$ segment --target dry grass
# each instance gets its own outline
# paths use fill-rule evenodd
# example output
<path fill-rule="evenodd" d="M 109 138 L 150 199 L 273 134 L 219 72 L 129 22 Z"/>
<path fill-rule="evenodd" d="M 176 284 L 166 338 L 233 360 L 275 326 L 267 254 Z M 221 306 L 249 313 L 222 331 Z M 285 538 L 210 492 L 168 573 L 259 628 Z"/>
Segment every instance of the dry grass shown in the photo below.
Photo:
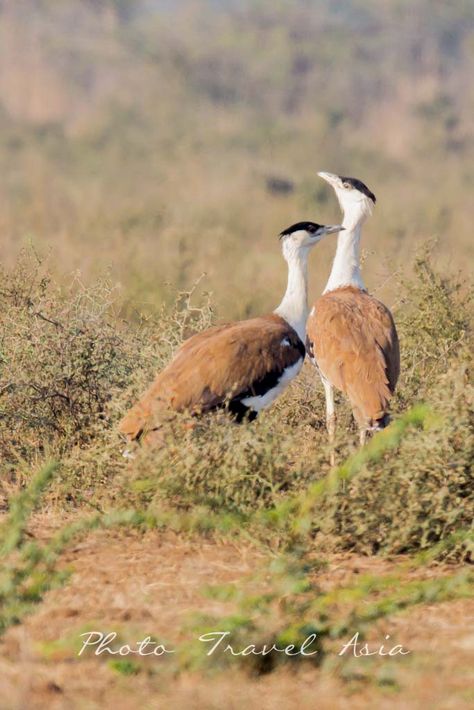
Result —
<path fill-rule="evenodd" d="M 0 329 L 4 367 L 1 382 L 2 417 L 0 425 L 5 491 L 28 480 L 29 472 L 47 458 L 61 458 L 61 470 L 48 496 L 59 505 L 91 505 L 104 509 L 114 506 L 169 506 L 182 510 L 203 509 L 247 515 L 278 504 L 328 473 L 328 452 L 321 388 L 314 369 L 307 364 L 302 375 L 281 400 L 255 423 L 235 426 L 223 415 L 208 416 L 191 429 L 183 426 L 180 415 L 170 419 L 164 428 L 165 445 L 149 450 L 137 450 L 137 459 L 132 464 L 123 459 L 115 428 L 118 419 L 168 359 L 175 348 L 186 336 L 211 324 L 214 318 L 207 294 L 195 292 L 178 294 L 175 306 L 134 323 L 122 321 L 120 305 L 106 280 L 86 289 L 79 281 L 62 288 L 50 278 L 46 266 L 26 254 L 11 273 L 3 273 Z M 320 510 L 315 529 L 328 534 L 337 546 L 368 550 L 400 551 L 426 547 L 471 523 L 474 504 L 472 478 L 473 444 L 472 424 L 473 398 L 468 374 L 472 339 L 470 290 L 453 277 L 440 277 L 426 257 L 417 259 L 415 280 L 405 284 L 406 300 L 398 309 L 404 368 L 394 408 L 405 411 L 421 400 L 431 408 L 438 422 L 425 430 L 407 433 L 397 451 L 367 465 L 348 490 Z M 338 454 L 341 461 L 355 449 L 356 435 L 348 406 L 339 403 Z"/>
<path fill-rule="evenodd" d="M 340 642 L 330 652 L 327 666 L 281 669 L 269 675 L 251 676 L 236 664 L 224 673 L 204 677 L 198 672 L 185 671 L 176 677 L 172 671 L 173 660 L 133 660 L 133 671 L 129 676 L 123 663 L 119 672 L 106 656 L 77 655 L 81 632 L 95 628 L 118 631 L 123 641 L 133 643 L 149 634 L 171 645 L 183 640 L 189 645 L 194 644 L 192 631 L 182 631 L 191 613 L 227 613 L 232 604 L 203 597 L 200 590 L 208 584 L 239 584 L 244 588 L 247 575 L 265 559 L 252 545 L 185 539 L 181 536 L 152 532 L 143 534 L 106 532 L 80 543 L 65 554 L 63 565 L 74 568 L 74 574 L 67 588 L 51 592 L 43 605 L 19 627 L 9 630 L 0 648 L 1 688 L 4 706 L 10 710 L 22 707 L 82 708 L 117 707 L 189 707 L 198 709 L 222 707 L 223 702 L 236 710 L 250 704 L 270 708 L 283 701 L 287 708 L 313 708 L 316 691 L 320 708 L 404 707 L 415 710 L 421 706 L 468 708 L 473 698 L 468 682 L 472 653 L 472 639 L 467 622 L 474 612 L 472 600 L 431 604 L 379 622 L 367 637 L 376 647 L 387 635 L 413 652 L 411 656 L 389 660 L 337 658 Z M 362 574 L 384 575 L 393 568 L 393 561 L 343 555 L 333 557 L 326 569 L 318 573 L 318 581 L 324 589 L 356 582 Z M 57 525 L 56 517 L 41 515 L 32 522 L 31 531 L 42 538 L 49 538 Z M 450 571 L 437 569 L 437 575 Z"/>
<path fill-rule="evenodd" d="M 6 707 L 195 707 L 292 706 L 324 707 L 471 707 L 468 685 L 472 641 L 466 630 L 472 603 L 472 583 L 463 564 L 472 558 L 473 481 L 472 288 L 463 276 L 473 255 L 471 219 L 467 207 L 474 153 L 472 73 L 474 16 L 469 2 L 447 8 L 442 4 L 350 0 L 337 8 L 328 0 L 292 4 L 183 2 L 162 15 L 162 3 L 60 2 L 23 0 L 0 7 L 0 257 L 0 491 L 6 516 L 0 531 L 2 628 L 21 620 L 1 642 L 0 691 Z M 308 365 L 286 394 L 253 425 L 234 426 L 223 417 L 210 417 L 184 432 L 178 417 L 166 426 L 166 445 L 126 462 L 115 430 L 118 419 L 187 336 L 225 317 L 238 318 L 270 310 L 279 301 L 286 276 L 275 235 L 301 218 L 333 223 L 339 212 L 332 195 L 314 174 L 321 168 L 362 177 L 377 194 L 377 207 L 364 232 L 363 274 L 371 290 L 394 310 L 402 347 L 402 376 L 394 403 L 393 440 L 355 458 L 357 435 L 347 403 L 338 401 L 337 456 L 342 465 L 331 495 L 323 396 L 315 371 Z M 194 659 L 184 654 L 179 669 L 75 657 L 78 632 L 98 620 L 131 638 L 141 631 L 179 640 L 190 631 L 186 612 L 204 610 L 215 624 L 228 624 L 243 640 L 256 629 L 260 638 L 298 637 L 302 623 L 319 625 L 327 658 L 320 668 L 282 668 L 254 678 L 235 665 L 220 674 L 188 670 Z M 388 632 L 417 652 L 405 662 L 331 663 L 332 643 L 351 618 L 361 622 L 370 640 Z M 335 245 L 327 239 L 311 257 L 311 296 L 321 293 Z M 415 426 L 409 425 L 411 407 L 422 400 L 430 414 Z M 66 582 L 69 564 L 75 573 L 63 589 L 50 588 Z"/>

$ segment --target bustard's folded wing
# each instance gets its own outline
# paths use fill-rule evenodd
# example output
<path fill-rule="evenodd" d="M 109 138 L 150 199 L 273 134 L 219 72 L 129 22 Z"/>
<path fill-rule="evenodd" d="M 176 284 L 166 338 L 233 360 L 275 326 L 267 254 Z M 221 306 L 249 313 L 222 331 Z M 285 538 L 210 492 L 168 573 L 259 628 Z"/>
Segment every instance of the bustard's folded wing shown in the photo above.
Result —
<path fill-rule="evenodd" d="M 356 288 L 346 287 L 325 294 L 317 300 L 314 311 L 308 321 L 308 352 L 315 360 L 321 372 L 333 385 L 347 394 L 353 405 L 356 416 L 375 420 L 382 416 L 394 391 L 399 374 L 400 361 L 398 337 L 392 316 L 387 308 L 375 298 Z"/>
<path fill-rule="evenodd" d="M 135 406 L 129 411 L 120 424 L 120 431 L 130 438 L 138 438 L 145 428 L 149 430 L 164 409 L 202 413 L 228 403 L 234 405 L 249 397 L 260 396 L 276 385 L 287 370 L 304 359 L 304 346 L 295 331 L 280 317 L 275 314 L 218 327 L 193 336 L 182 345 L 170 363 L 157 377 Z"/>

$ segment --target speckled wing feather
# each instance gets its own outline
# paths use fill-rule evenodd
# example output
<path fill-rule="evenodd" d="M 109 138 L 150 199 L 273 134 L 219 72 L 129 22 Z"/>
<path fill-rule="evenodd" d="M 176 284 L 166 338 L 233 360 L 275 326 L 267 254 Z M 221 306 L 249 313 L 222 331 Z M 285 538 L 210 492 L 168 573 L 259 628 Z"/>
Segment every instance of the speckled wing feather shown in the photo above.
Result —
<path fill-rule="evenodd" d="M 273 314 L 218 327 L 196 335 L 185 341 L 167 367 L 163 370 L 133 408 L 126 414 L 119 426 L 121 433 L 132 439 L 139 438 L 143 431 L 152 429 L 159 421 L 160 413 L 167 409 L 198 414 L 226 405 L 232 411 L 239 414 L 239 404 L 243 398 L 260 394 L 274 386 L 286 369 L 304 358 L 304 345 L 294 330 L 279 316 Z"/>
<path fill-rule="evenodd" d="M 356 420 L 361 426 L 372 425 L 383 418 L 398 380 L 400 364 L 399 343 L 394 321 L 388 309 L 379 301 L 362 290 L 352 287 L 343 287 L 325 294 L 316 301 L 314 309 L 307 322 L 307 346 L 322 375 L 347 395 L 352 405 Z"/>

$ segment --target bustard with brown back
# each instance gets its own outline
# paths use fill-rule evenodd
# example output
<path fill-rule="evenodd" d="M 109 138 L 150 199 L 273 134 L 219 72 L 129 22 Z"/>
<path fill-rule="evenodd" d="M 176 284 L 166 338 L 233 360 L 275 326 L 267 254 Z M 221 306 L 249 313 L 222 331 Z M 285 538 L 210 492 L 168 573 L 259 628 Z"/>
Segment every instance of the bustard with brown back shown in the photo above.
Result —
<path fill-rule="evenodd" d="M 280 234 L 283 255 L 288 265 L 288 278 L 286 291 L 282 301 L 272 314 L 218 326 L 195 335 L 184 342 L 171 361 L 157 376 L 155 380 L 133 408 L 128 412 L 119 425 L 120 432 L 130 440 L 153 440 L 153 433 L 160 430 L 160 418 L 166 410 L 186 411 L 195 416 L 220 408 L 227 409 L 239 423 L 245 418 L 255 419 L 261 409 L 269 406 L 282 392 L 301 369 L 305 355 L 305 333 L 308 309 L 307 296 L 307 262 L 310 251 L 325 235 L 338 232 L 342 227 L 338 225 L 326 226 L 310 222 L 301 222 L 291 226 Z"/>
<path fill-rule="evenodd" d="M 361 275 L 359 251 L 362 225 L 371 213 L 376 201 L 375 195 L 358 179 L 344 177 L 321 171 L 320 176 L 333 187 L 344 215 L 343 224 L 344 230 L 339 234 L 336 253 L 329 279 L 322 296 L 315 302 L 307 322 L 307 347 L 309 356 L 318 368 L 325 389 L 327 426 L 330 442 L 334 442 L 335 428 L 334 387 L 343 392 L 349 399 L 360 433 L 360 442 L 364 445 L 367 432 L 384 428 L 389 422 L 388 407 L 398 379 L 400 364 L 399 343 L 396 328 L 391 314 L 387 307 L 367 292 Z M 334 451 L 330 457 L 334 464 Z"/>

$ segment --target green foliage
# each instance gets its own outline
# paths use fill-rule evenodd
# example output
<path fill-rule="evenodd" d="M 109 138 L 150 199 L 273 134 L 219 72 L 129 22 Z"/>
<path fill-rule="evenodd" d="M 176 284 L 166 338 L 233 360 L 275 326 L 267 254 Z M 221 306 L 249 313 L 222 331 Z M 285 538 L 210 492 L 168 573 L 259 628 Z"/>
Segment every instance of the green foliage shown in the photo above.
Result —
<path fill-rule="evenodd" d="M 1 528 L 1 540 L 0 555 L 6 556 L 23 544 L 24 540 L 26 525 L 31 513 L 38 504 L 42 494 L 58 468 L 57 464 L 51 463 L 40 470 L 40 472 L 32 479 L 27 488 L 19 493 L 10 502 L 9 516 L 3 522 Z"/>
<path fill-rule="evenodd" d="M 259 538 L 277 548 L 298 533 L 293 519 L 299 495 L 316 492 L 317 508 L 309 506 L 303 526 L 329 547 L 371 552 L 395 552 L 425 549 L 467 527 L 474 516 L 473 453 L 473 393 L 469 378 L 471 298 L 467 287 L 451 278 L 440 276 L 426 257 L 416 262 L 416 279 L 405 284 L 406 300 L 396 312 L 404 357 L 395 408 L 409 409 L 422 397 L 433 414 L 430 425 L 404 432 L 423 410 L 413 409 L 408 419 L 395 417 L 394 424 L 348 461 L 358 475 L 354 477 L 350 469 L 339 471 L 344 485 L 329 472 L 323 401 L 314 370 L 310 366 L 277 404 L 255 423 L 236 426 L 221 414 L 194 421 L 177 414 L 162 422 L 161 444 L 135 452 L 137 459 L 129 464 L 121 455 L 122 444 L 115 431 L 117 419 L 133 403 L 184 338 L 214 322 L 208 296 L 193 291 L 179 293 L 173 306 L 126 326 L 105 284 L 85 289 L 76 284 L 68 290 L 59 288 L 39 261 L 24 257 L 12 273 L 4 272 L 0 294 L 3 304 L 0 322 L 3 355 L 0 430 L 6 494 L 11 483 L 17 486 L 28 480 L 27 471 L 47 454 L 63 459 L 47 498 L 69 502 L 69 506 L 91 504 L 100 511 L 124 505 L 183 511 L 207 511 L 210 529 L 216 525 L 216 517 L 257 522 L 253 513 L 262 509 L 272 526 L 257 524 Z M 348 405 L 338 405 L 338 456 L 351 457 L 355 435 Z M 441 554 L 469 555 L 466 544 L 462 541 Z M 336 495 L 319 496 L 327 483 L 337 487 Z M 199 514 L 201 530 L 207 515 Z"/>
<path fill-rule="evenodd" d="M 178 417 L 163 424 L 161 445 L 141 452 L 127 473 L 133 492 L 131 498 L 134 506 L 165 501 L 183 510 L 206 505 L 210 511 L 228 510 L 248 516 L 261 508 L 274 523 L 269 534 L 264 524 L 258 535 L 278 546 L 297 532 L 293 518 L 299 490 L 309 506 L 306 517 L 297 520 L 328 548 L 372 552 L 396 553 L 427 548 L 469 526 L 474 516 L 473 445 L 473 392 L 469 376 L 470 346 L 472 339 L 471 294 L 466 285 L 451 277 L 441 277 L 426 256 L 417 258 L 414 279 L 405 285 L 406 298 L 397 311 L 402 351 L 402 373 L 394 408 L 411 411 L 407 417 L 396 418 L 391 426 L 350 459 L 344 468 L 326 476 L 328 455 L 322 398 L 314 391 L 316 376 L 310 368 L 270 412 L 263 414 L 255 424 L 236 427 L 219 415 L 191 425 Z M 351 455 L 350 439 L 355 436 L 346 406 L 338 406 L 339 457 Z M 470 542 L 459 540 L 439 555 L 470 557 Z M 316 507 L 308 504 L 307 487 L 315 494 Z M 423 398 L 427 404 L 412 407 Z M 321 492 L 337 492 L 321 498 Z"/>
<path fill-rule="evenodd" d="M 9 483 L 27 485 L 15 495 L 8 494 L 9 512 L 1 526 L 0 630 L 20 620 L 51 587 L 65 582 L 68 573 L 57 568 L 60 554 L 74 539 L 96 529 L 121 526 L 169 528 L 180 532 L 240 536 L 278 554 L 264 575 L 266 591 L 249 593 L 229 587 L 214 592 L 237 606 L 237 614 L 218 623 L 244 645 L 250 637 L 278 645 L 299 644 L 311 633 L 317 633 L 318 654 L 311 658 L 320 663 L 330 641 L 356 625 L 362 629 L 379 618 L 415 604 L 470 595 L 473 581 L 465 572 L 441 579 L 406 581 L 404 568 L 396 577 L 363 579 L 356 587 L 323 594 L 314 583 L 314 553 L 320 549 L 351 549 L 366 553 L 422 552 L 413 564 L 425 564 L 437 559 L 469 559 L 473 549 L 474 486 L 473 481 L 473 392 L 469 377 L 471 330 L 469 292 L 450 278 L 441 278 L 426 259 L 417 263 L 417 280 L 405 289 L 411 295 L 398 311 L 407 378 L 401 381 L 397 406 L 409 407 L 384 431 L 376 435 L 364 449 L 354 452 L 350 442 L 355 433 L 346 407 L 341 407 L 338 453 L 344 463 L 330 471 L 320 393 L 315 392 L 315 374 L 310 368 L 279 403 L 258 421 L 237 426 L 221 414 L 195 421 L 176 414 L 163 423 L 161 445 L 137 452 L 131 464 L 122 458 L 114 423 L 186 336 L 209 325 L 214 317 L 207 296 L 200 300 L 193 292 L 179 294 L 174 306 L 126 328 L 102 288 L 63 292 L 23 261 L 11 275 L 5 272 L 0 293 L 6 305 L 2 322 L 3 375 L 11 377 L 2 394 L 2 446 L 8 468 L 21 461 Z M 28 530 L 31 513 L 45 498 L 80 505 L 91 503 L 101 512 L 75 519 L 42 544 L 30 537 Z M 47 465 L 32 477 L 27 470 L 48 451 L 64 454 L 61 466 Z M 35 386 L 49 392 L 69 391 L 67 402 L 60 396 L 60 407 L 37 399 Z M 275 653 L 253 661 L 252 669 L 261 673 L 274 667 Z M 114 667 L 118 673 L 135 673 L 135 667 Z M 193 666 L 198 661 L 183 654 L 180 662 Z M 68 359 L 86 365 L 68 369 Z M 113 511 L 125 503 L 137 509 Z M 412 406 L 422 394 L 427 404 Z M 5 368 L 14 358 L 19 368 Z"/>
<path fill-rule="evenodd" d="M 32 511 L 39 503 L 41 495 L 57 469 L 57 464 L 51 463 L 43 468 L 32 480 L 28 488 L 16 496 L 11 502 L 9 515 L 3 520 L 0 532 L 0 558 L 2 562 L 0 576 L 0 633 L 9 625 L 17 622 L 33 603 L 41 598 L 41 593 L 64 579 L 64 574 L 50 569 L 48 565 L 43 566 L 44 558 L 43 553 L 36 544 L 25 539 L 26 527 Z"/>
<path fill-rule="evenodd" d="M 49 463 L 33 476 L 27 488 L 11 499 L 9 513 L 1 523 L 0 534 L 0 636 L 7 627 L 20 621 L 42 597 L 47 590 L 64 583 L 68 576 L 68 572 L 58 569 L 57 563 L 60 555 L 70 542 L 78 537 L 98 528 L 106 528 L 119 525 L 141 526 L 151 522 L 146 515 L 133 511 L 116 511 L 106 515 L 97 514 L 87 517 L 83 517 L 59 529 L 44 545 L 34 540 L 28 533 L 27 527 L 34 509 L 40 505 L 42 495 L 58 469 L 58 464 Z"/>
<path fill-rule="evenodd" d="M 426 244 L 414 261 L 414 275 L 410 280 L 405 278 L 401 281 L 402 305 L 397 312 L 397 327 L 400 335 L 402 360 L 401 366 L 404 386 L 399 392 L 400 405 L 405 406 L 416 397 L 420 399 L 429 395 L 432 388 L 438 384 L 439 375 L 449 369 L 453 357 L 463 349 L 471 348 L 473 340 L 473 287 L 465 279 L 442 274 L 435 269 L 429 254 L 431 244 Z"/>
<path fill-rule="evenodd" d="M 167 3 L 166 16 L 160 2 L 26 2 L 0 8 L 2 99 L 0 109 L 0 181 L 2 256 L 7 262 L 26 242 L 54 251 L 56 275 L 38 258 L 24 255 L 15 269 L 0 271 L 0 484 L 7 511 L 0 524 L 0 633 L 35 607 L 47 590 L 68 580 L 59 566 L 60 555 L 79 535 L 119 525 L 143 529 L 156 526 L 188 534 L 242 537 L 272 554 L 250 590 L 230 584 L 206 593 L 235 606 L 233 615 L 217 620 L 237 643 L 298 644 L 310 633 L 317 632 L 318 664 L 335 639 L 414 605 L 472 596 L 473 578 L 468 568 L 433 578 L 433 569 L 423 577 L 423 566 L 444 558 L 459 562 L 472 559 L 474 415 L 472 380 L 472 292 L 468 284 L 437 269 L 426 252 L 416 258 L 411 276 L 408 255 L 416 240 L 438 234 L 430 249 L 463 267 L 472 257 L 472 224 L 466 205 L 474 153 L 472 114 L 473 2 L 446 3 L 390 1 L 207 2 Z M 333 196 L 315 180 L 315 171 L 323 168 L 362 177 L 377 193 L 377 208 L 364 236 L 366 246 L 378 253 L 364 262 L 364 276 L 372 288 L 388 275 L 381 298 L 397 297 L 395 312 L 402 348 L 402 376 L 394 403 L 394 423 L 359 452 L 348 405 L 338 402 L 337 469 L 329 471 L 323 397 L 315 372 L 308 367 L 283 398 L 255 424 L 237 427 L 218 415 L 192 425 L 177 416 L 164 423 L 162 445 L 125 462 L 116 432 L 117 421 L 187 336 L 209 326 L 215 318 L 208 296 L 191 287 L 205 270 L 221 314 L 240 318 L 275 307 L 284 281 L 284 268 L 274 238 L 285 225 L 302 218 L 319 219 L 337 209 Z M 389 576 L 363 576 L 358 583 L 324 592 L 317 584 L 321 550 L 352 550 L 367 554 L 411 553 L 411 560 Z M 75 511 L 75 518 L 44 542 L 33 537 L 32 512 L 43 506 Z M 312 278 L 313 293 L 319 293 L 329 266 L 330 248 L 321 245 Z M 135 675 L 141 668 L 133 662 L 115 659 L 109 666 L 117 675 Z M 110 277 L 91 282 L 108 265 L 125 287 L 119 303 Z M 254 672 L 268 672 L 282 656 L 270 655 L 252 662 Z M 271 189 L 276 177 L 290 185 L 285 193 Z M 397 265 L 403 269 L 403 282 L 396 288 L 392 274 Z M 202 631 L 217 628 L 215 618 L 200 621 Z M 80 262 L 85 278 L 67 276 Z M 183 652 L 182 666 L 197 664 Z M 389 264 L 381 278 L 382 253 Z M 393 685 L 391 677 L 380 676 L 379 683 Z"/>
<path fill-rule="evenodd" d="M 223 510 L 245 513 L 270 505 L 277 500 L 281 489 L 288 487 L 288 473 L 290 469 L 290 442 L 278 440 L 270 422 L 254 428 L 248 425 L 238 426 L 229 422 L 224 415 L 214 415 L 196 425 L 192 423 L 186 427 L 186 422 L 179 416 L 165 423 L 162 443 L 151 450 L 142 452 L 131 473 L 132 487 L 142 502 L 156 502 L 165 500 L 179 508 L 205 504 L 211 511 Z"/>
<path fill-rule="evenodd" d="M 125 409 L 140 393 L 156 371 L 166 363 L 179 343 L 193 332 L 211 325 L 212 312 L 206 295 L 196 298 L 196 306 L 192 301 L 197 285 L 190 292 L 177 293 L 173 307 L 158 312 L 156 318 L 141 319 L 132 332 L 120 318 L 116 290 L 106 279 L 86 288 L 77 275 L 67 286 L 61 286 L 54 280 L 49 267 L 29 249 L 20 258 L 12 270 L 1 269 L 0 308 L 0 450 L 3 477 L 22 483 L 21 471 L 45 456 L 67 457 L 59 478 L 74 496 L 107 479 L 104 472 L 108 467 L 111 475 L 125 463 L 120 457 L 114 425 Z"/>
<path fill-rule="evenodd" d="M 334 640 L 348 638 L 357 630 L 362 641 L 372 623 L 420 604 L 432 604 L 454 599 L 471 598 L 474 594 L 474 575 L 470 569 L 435 578 L 407 580 L 407 573 L 414 568 L 411 564 L 401 566 L 391 575 L 363 575 L 354 586 L 338 586 L 328 592 L 323 592 L 314 581 L 314 577 L 308 569 L 307 557 L 294 549 L 290 554 L 282 555 L 265 569 L 259 571 L 252 581 L 261 585 L 264 578 L 267 589 L 263 594 L 248 593 L 243 583 L 227 592 L 227 599 L 234 602 L 237 610 L 229 617 L 194 618 L 194 632 L 200 635 L 216 629 L 230 632 L 226 642 L 241 649 L 252 643 L 260 650 L 265 646 L 270 650 L 273 644 L 280 649 L 292 643 L 297 649 L 312 634 L 317 634 L 310 648 L 318 652 L 312 656 L 296 655 L 292 657 L 273 651 L 265 655 L 243 655 L 239 661 L 258 673 L 268 672 L 281 663 L 310 662 L 318 665 L 324 662 L 327 650 L 334 647 Z M 181 657 L 182 663 L 194 665 L 199 661 L 184 650 Z M 212 662 L 225 667 L 230 657 L 215 655 Z M 200 667 L 208 662 L 209 658 L 199 658 Z"/>
<path fill-rule="evenodd" d="M 49 540 L 43 543 L 35 540 L 28 529 L 34 510 L 40 506 L 48 485 L 52 485 L 60 467 L 57 463 L 49 463 L 32 476 L 27 487 L 9 499 L 9 513 L 3 518 L 0 528 L 0 637 L 9 626 L 20 622 L 23 616 L 30 612 L 48 590 L 66 583 L 70 571 L 57 568 L 61 553 L 76 539 L 98 529 L 105 529 L 121 526 L 143 529 L 166 527 L 177 531 L 206 533 L 211 529 L 225 533 L 231 530 L 238 530 L 241 520 L 228 515 L 210 516 L 207 510 L 196 509 L 188 514 L 161 511 L 113 510 L 109 512 L 79 517 L 55 531 Z M 128 666 L 119 666 L 113 669 L 126 674 Z"/>
<path fill-rule="evenodd" d="M 411 432 L 404 436 L 395 455 L 387 455 L 365 467 L 343 491 L 325 507 L 320 520 L 320 528 L 340 546 L 368 553 L 380 551 L 394 553 L 426 548 L 456 532 L 471 526 L 474 518 L 474 391 L 468 377 L 468 360 L 461 358 L 432 388 L 431 405 L 439 415 L 430 428 Z M 449 551 L 444 550 L 443 554 L 472 557 L 473 545 L 461 539 L 454 542 Z"/>
<path fill-rule="evenodd" d="M 109 668 L 119 674 L 126 676 L 139 674 L 138 673 L 142 670 L 139 664 L 129 659 L 110 659 L 108 663 Z"/>
<path fill-rule="evenodd" d="M 105 408 L 113 393 L 128 384 L 134 366 L 140 363 L 139 353 L 126 351 L 123 334 L 112 314 L 115 297 L 114 288 L 106 281 L 98 282 L 94 287 L 85 288 L 78 278 L 63 292 L 52 280 L 39 260 L 31 252 L 21 258 L 13 272 L 1 271 L 0 304 L 0 344 L 1 352 L 0 375 L 0 448 L 4 463 L 15 462 L 20 458 L 31 458 L 33 452 L 45 452 L 45 446 L 67 448 L 88 442 L 105 416 Z"/>
<path fill-rule="evenodd" d="M 258 573 L 256 581 L 265 582 L 266 592 L 248 594 L 242 587 L 238 589 L 233 585 L 208 591 L 213 597 L 236 603 L 239 611 L 228 618 L 210 620 L 200 619 L 198 625 L 200 635 L 210 628 L 230 632 L 229 641 L 244 648 L 251 640 L 257 650 L 266 645 L 268 653 L 244 654 L 245 663 L 256 673 L 268 672 L 280 661 L 310 660 L 318 665 L 323 661 L 328 642 L 340 638 L 356 627 L 361 633 L 376 620 L 417 604 L 472 596 L 474 577 L 469 570 L 435 579 L 402 581 L 403 574 L 410 568 L 434 558 L 439 550 L 420 557 L 400 568 L 399 573 L 388 576 L 364 576 L 355 586 L 338 588 L 322 594 L 314 582 L 314 572 L 322 564 L 310 557 L 312 514 L 326 498 L 337 496 L 340 488 L 356 480 L 365 464 L 379 461 L 403 441 L 410 429 L 429 428 L 432 418 L 426 408 L 419 407 L 404 415 L 389 429 L 377 435 L 363 451 L 359 452 L 305 492 L 276 506 L 270 514 L 259 513 L 252 523 L 276 531 L 281 528 L 282 516 L 289 516 L 291 527 L 298 535 L 287 538 L 287 551 L 280 554 Z M 57 469 L 57 464 L 50 464 L 36 474 L 27 488 L 10 501 L 10 513 L 2 525 L 0 555 L 3 564 L 0 579 L 0 632 L 22 618 L 49 588 L 65 581 L 68 574 L 57 569 L 58 557 L 68 544 L 79 536 L 96 529 L 119 525 L 134 526 L 176 526 L 177 519 L 182 529 L 207 517 L 207 511 L 176 515 L 132 511 L 119 511 L 82 518 L 62 528 L 44 545 L 29 541 L 25 534 L 29 518 Z M 290 645 L 297 648 L 312 634 L 312 656 L 295 655 L 289 658 L 270 649 L 273 645 L 280 648 Z M 132 661 L 108 663 L 115 672 L 126 675 L 139 673 L 140 667 Z M 182 648 L 179 656 L 181 667 L 195 667 L 200 664 L 194 654 Z M 473 531 L 457 531 L 455 542 L 473 542 Z M 237 533 L 240 529 L 238 518 L 227 520 L 228 529 Z M 207 524 L 224 529 L 221 514 Z M 366 601 L 375 594 L 375 601 Z"/>
<path fill-rule="evenodd" d="M 375 436 L 368 446 L 299 496 L 278 506 L 265 519 L 269 526 L 281 524 L 283 516 L 288 516 L 292 527 L 299 534 L 290 540 L 287 551 L 278 555 L 268 566 L 254 575 L 252 583 L 261 585 L 265 581 L 266 591 L 259 594 L 243 591 L 243 584 L 207 590 L 207 594 L 228 601 L 232 600 L 237 607 L 232 616 L 216 619 L 196 619 L 196 627 L 199 634 L 218 628 L 229 633 L 228 642 L 243 648 L 259 639 L 257 655 L 243 654 L 239 659 L 257 673 L 267 672 L 280 662 L 310 661 L 318 664 L 322 662 L 329 643 L 357 630 L 362 637 L 370 625 L 383 617 L 397 613 L 415 605 L 474 596 L 474 573 L 468 568 L 450 575 L 424 579 L 407 579 L 407 574 L 448 549 L 456 549 L 460 542 L 472 551 L 474 547 L 474 529 L 458 530 L 451 540 L 447 537 L 432 550 L 402 565 L 389 575 L 366 575 L 359 579 L 356 585 L 337 587 L 328 592 L 322 592 L 315 582 L 314 570 L 309 563 L 311 544 L 311 520 L 328 498 L 336 498 L 340 489 L 358 480 L 363 464 L 378 462 L 404 441 L 410 430 L 430 429 L 430 412 L 419 406 L 402 417 L 390 428 Z M 261 654 L 261 648 L 281 648 L 290 644 L 298 649 L 311 634 L 316 635 L 312 647 L 316 654 L 308 657 L 301 654 L 289 657 L 276 651 Z M 196 659 L 184 656 L 183 662 L 192 664 Z M 223 665 L 229 659 L 221 655 L 216 658 Z M 375 508 L 367 506 L 366 513 L 374 515 Z"/>

